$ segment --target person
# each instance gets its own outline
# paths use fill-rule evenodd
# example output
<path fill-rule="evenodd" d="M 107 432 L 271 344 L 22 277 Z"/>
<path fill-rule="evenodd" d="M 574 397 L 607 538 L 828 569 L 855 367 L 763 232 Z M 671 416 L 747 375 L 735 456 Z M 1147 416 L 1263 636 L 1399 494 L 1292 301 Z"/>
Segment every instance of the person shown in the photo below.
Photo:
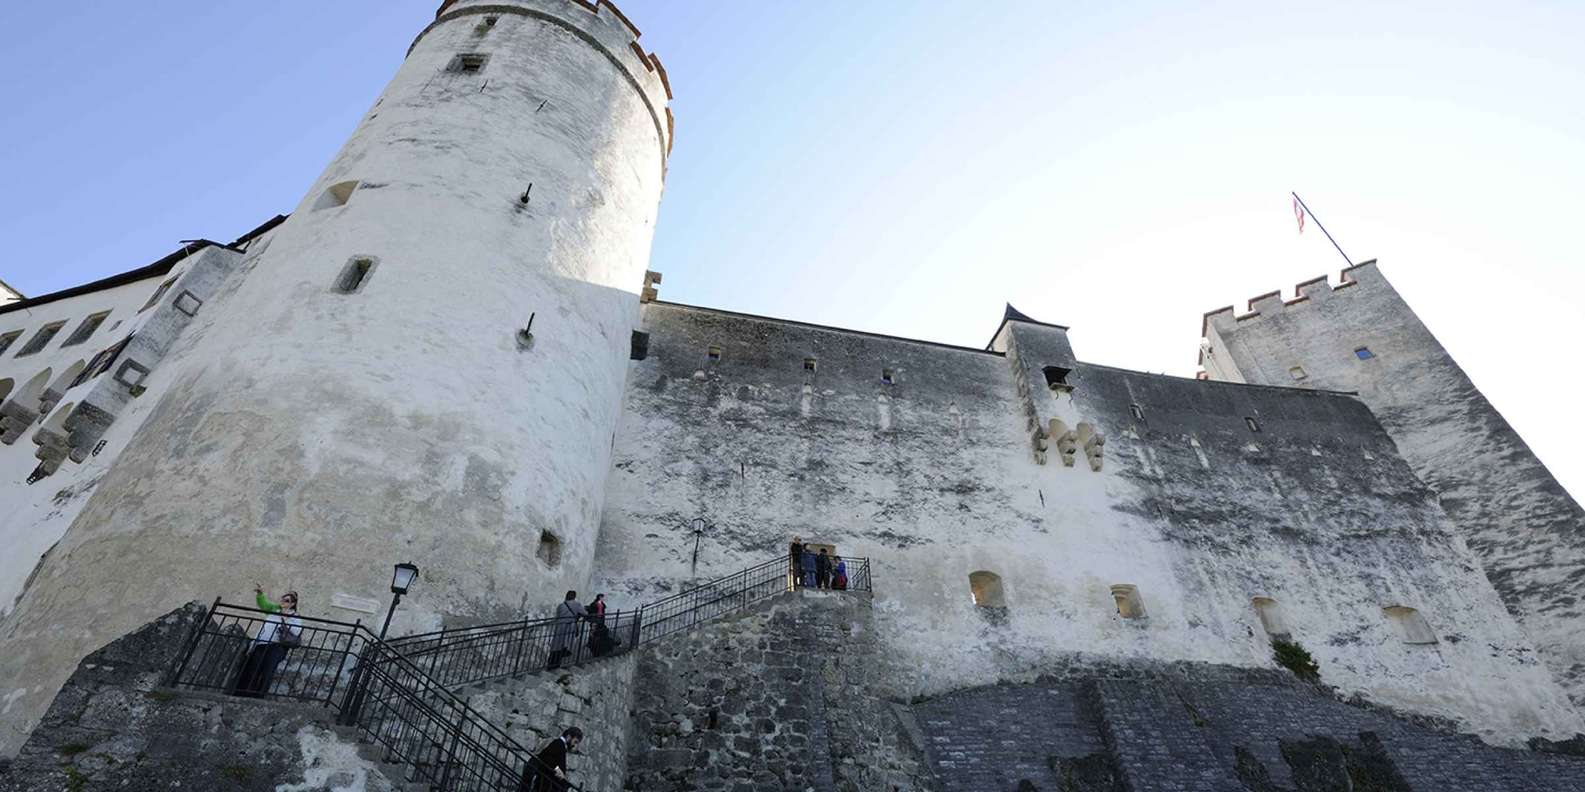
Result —
<path fill-rule="evenodd" d="M 800 587 L 802 574 L 802 559 L 804 548 L 801 537 L 795 536 L 790 546 L 789 557 L 791 581 L 792 588 Z"/>
<path fill-rule="evenodd" d="M 821 589 L 826 589 L 830 588 L 831 575 L 831 560 L 826 548 L 821 548 L 817 557 L 817 586 Z"/>
<path fill-rule="evenodd" d="M 601 657 L 610 652 L 618 642 L 611 633 L 605 618 L 607 606 L 603 599 L 605 595 L 600 592 L 588 607 L 589 619 L 592 624 L 591 634 L 588 643 L 589 648 L 593 657 Z"/>
<path fill-rule="evenodd" d="M 588 618 L 588 613 L 584 606 L 577 601 L 577 592 L 569 589 L 563 602 L 558 606 L 555 616 L 555 631 L 553 635 L 552 648 L 547 660 L 547 671 L 559 668 L 563 659 L 571 653 L 577 631 L 578 620 Z"/>
<path fill-rule="evenodd" d="M 848 581 L 845 563 L 840 556 L 833 556 L 834 563 L 833 574 L 833 588 L 837 590 L 846 590 Z"/>
<path fill-rule="evenodd" d="M 561 792 L 568 789 L 566 755 L 575 750 L 583 737 L 582 730 L 575 726 L 564 730 L 561 736 L 551 741 L 535 755 L 535 761 L 526 764 L 518 790 L 522 792 Z"/>
<path fill-rule="evenodd" d="M 803 576 L 803 583 L 804 587 L 814 587 L 816 583 L 817 563 L 815 554 L 804 544 L 801 555 L 801 561 Z"/>
<path fill-rule="evenodd" d="M 251 640 L 231 694 L 241 697 L 260 698 L 269 692 L 277 668 L 292 647 L 297 645 L 301 638 L 302 622 L 297 616 L 298 594 L 293 590 L 283 594 L 279 603 L 271 602 L 263 591 L 262 586 L 255 583 L 257 609 L 268 614 L 255 637 Z"/>

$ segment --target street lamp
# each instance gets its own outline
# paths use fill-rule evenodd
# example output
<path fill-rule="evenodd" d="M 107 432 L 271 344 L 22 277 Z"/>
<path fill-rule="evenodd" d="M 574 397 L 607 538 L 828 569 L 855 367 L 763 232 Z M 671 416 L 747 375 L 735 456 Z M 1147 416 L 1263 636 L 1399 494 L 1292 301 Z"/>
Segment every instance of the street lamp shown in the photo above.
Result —
<path fill-rule="evenodd" d="M 698 553 L 699 553 L 700 540 L 704 532 L 713 527 L 702 517 L 692 519 L 689 524 L 695 538 L 695 545 L 691 564 L 690 575 L 696 575 Z"/>
<path fill-rule="evenodd" d="M 394 568 L 393 579 L 390 587 L 393 594 L 393 599 L 379 637 L 383 643 L 395 609 L 417 576 L 419 567 L 411 563 L 397 563 Z"/>

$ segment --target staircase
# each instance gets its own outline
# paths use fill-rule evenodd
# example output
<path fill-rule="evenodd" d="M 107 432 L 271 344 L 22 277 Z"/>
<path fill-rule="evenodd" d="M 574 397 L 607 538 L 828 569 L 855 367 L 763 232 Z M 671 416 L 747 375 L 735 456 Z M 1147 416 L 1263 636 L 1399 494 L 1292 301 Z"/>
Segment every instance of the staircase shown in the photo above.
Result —
<path fill-rule="evenodd" d="M 271 648 L 253 640 L 270 619 L 268 612 L 214 601 L 207 620 L 191 636 L 170 678 L 170 685 L 310 703 L 335 710 L 342 735 L 360 743 L 359 753 L 408 789 L 471 792 L 516 790 L 526 768 L 539 766 L 532 749 L 546 732 L 523 727 L 502 728 L 464 700 L 488 689 L 498 694 L 509 689 L 506 680 L 523 680 L 543 672 L 596 663 L 795 590 L 787 556 L 782 556 L 633 609 L 584 620 L 525 620 L 439 631 L 383 641 L 362 624 L 303 617 L 300 639 L 262 690 L 250 691 L 240 682 L 249 657 Z M 869 559 L 846 559 L 849 592 L 872 592 Z"/>

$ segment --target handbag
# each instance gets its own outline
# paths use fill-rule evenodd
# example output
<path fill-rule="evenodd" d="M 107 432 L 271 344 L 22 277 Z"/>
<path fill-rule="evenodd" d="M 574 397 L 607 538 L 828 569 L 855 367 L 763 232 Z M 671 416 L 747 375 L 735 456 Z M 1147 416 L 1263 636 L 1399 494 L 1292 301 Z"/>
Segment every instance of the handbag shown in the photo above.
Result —
<path fill-rule="evenodd" d="M 283 619 L 278 628 L 274 637 L 276 643 L 288 647 L 295 647 L 299 645 L 301 640 L 300 635 L 301 628 L 299 625 L 297 633 L 292 632 L 290 623 Z"/>

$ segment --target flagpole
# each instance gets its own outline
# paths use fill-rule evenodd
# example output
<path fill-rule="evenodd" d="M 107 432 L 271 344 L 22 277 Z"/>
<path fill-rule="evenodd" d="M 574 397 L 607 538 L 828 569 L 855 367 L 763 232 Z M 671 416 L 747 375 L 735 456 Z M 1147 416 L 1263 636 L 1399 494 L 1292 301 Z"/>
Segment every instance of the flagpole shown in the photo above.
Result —
<path fill-rule="evenodd" d="M 1297 194 L 1295 191 L 1290 193 L 1304 211 L 1317 225 L 1339 253 L 1343 257 L 1350 267 L 1354 266 L 1349 258 L 1319 220 Z"/>

